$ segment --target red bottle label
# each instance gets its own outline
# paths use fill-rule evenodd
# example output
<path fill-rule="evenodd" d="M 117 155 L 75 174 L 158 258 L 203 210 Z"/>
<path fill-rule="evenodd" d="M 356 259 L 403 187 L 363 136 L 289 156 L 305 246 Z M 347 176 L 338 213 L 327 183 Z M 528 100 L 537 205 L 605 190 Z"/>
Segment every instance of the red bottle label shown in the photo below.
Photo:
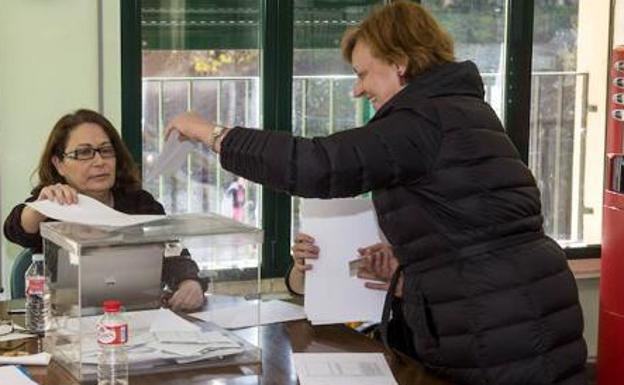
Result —
<path fill-rule="evenodd" d="M 128 337 L 128 331 L 126 322 L 121 324 L 110 325 L 98 324 L 97 327 L 97 337 L 98 343 L 108 345 L 115 345 L 126 344 Z"/>
<path fill-rule="evenodd" d="M 44 293 L 45 281 L 45 277 L 41 276 L 34 276 L 30 277 L 27 277 L 26 284 L 26 296 L 35 295 L 43 295 Z"/>

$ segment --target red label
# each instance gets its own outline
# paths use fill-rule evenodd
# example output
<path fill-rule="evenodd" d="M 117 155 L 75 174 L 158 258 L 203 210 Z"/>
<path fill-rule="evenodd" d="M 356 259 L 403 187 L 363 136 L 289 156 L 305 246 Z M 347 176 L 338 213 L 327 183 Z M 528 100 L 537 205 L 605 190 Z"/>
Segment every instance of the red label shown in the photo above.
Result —
<path fill-rule="evenodd" d="M 116 345 L 125 344 L 128 338 L 128 334 L 127 323 L 112 325 L 97 324 L 97 337 L 98 343 L 108 345 Z"/>
<path fill-rule="evenodd" d="M 45 277 L 41 276 L 32 276 L 27 278 L 26 285 L 26 295 L 43 295 L 44 293 L 45 281 Z"/>

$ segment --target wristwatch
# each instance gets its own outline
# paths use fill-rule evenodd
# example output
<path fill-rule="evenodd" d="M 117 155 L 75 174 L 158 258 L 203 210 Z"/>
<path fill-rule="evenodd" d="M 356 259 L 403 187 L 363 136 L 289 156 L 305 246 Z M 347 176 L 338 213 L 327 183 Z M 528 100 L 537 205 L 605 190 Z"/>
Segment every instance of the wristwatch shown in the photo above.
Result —
<path fill-rule="evenodd" d="M 226 130 L 226 128 L 222 126 L 216 125 L 213 130 L 211 136 L 212 141 L 211 142 L 211 146 L 214 150 L 214 147 L 217 141 L 221 136 L 225 134 Z"/>

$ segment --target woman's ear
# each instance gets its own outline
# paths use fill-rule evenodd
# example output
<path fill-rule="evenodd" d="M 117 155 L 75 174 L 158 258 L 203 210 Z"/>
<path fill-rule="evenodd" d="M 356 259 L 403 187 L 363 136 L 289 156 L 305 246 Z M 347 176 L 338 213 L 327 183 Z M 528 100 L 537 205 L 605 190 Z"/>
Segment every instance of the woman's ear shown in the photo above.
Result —
<path fill-rule="evenodd" d="M 64 177 L 65 176 L 64 169 L 64 165 L 62 161 L 58 156 L 54 155 L 51 160 L 52 160 L 53 165 L 55 168 L 58 174 Z"/>
<path fill-rule="evenodd" d="M 395 66 L 397 73 L 400 77 L 404 77 L 406 73 L 407 66 L 403 64 L 395 64 Z"/>

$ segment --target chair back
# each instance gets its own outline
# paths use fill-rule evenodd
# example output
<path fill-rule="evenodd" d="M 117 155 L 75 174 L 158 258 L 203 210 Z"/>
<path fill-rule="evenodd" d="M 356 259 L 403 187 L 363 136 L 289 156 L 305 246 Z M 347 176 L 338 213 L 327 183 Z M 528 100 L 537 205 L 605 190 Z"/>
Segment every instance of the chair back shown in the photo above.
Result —
<path fill-rule="evenodd" d="M 11 271 L 11 279 L 10 284 L 11 294 L 11 298 L 14 299 L 25 298 L 25 281 L 24 276 L 26 271 L 30 265 L 32 261 L 32 250 L 28 248 L 25 248 L 17 255 L 13 263 Z"/>

